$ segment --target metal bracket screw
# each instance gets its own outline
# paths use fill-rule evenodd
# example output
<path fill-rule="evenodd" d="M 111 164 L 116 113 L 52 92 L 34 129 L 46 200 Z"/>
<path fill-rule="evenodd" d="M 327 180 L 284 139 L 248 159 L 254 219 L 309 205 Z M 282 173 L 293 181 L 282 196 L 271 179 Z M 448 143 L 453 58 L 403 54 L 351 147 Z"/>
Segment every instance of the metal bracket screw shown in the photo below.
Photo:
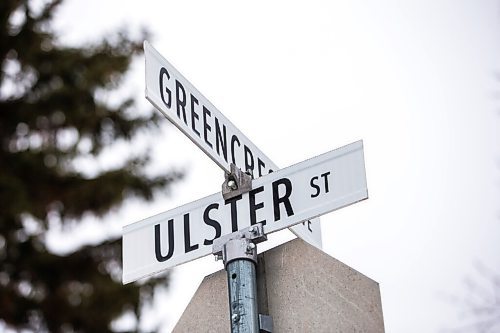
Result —
<path fill-rule="evenodd" d="M 229 179 L 227 183 L 227 187 L 231 189 L 232 190 L 236 190 L 238 187 L 236 181 L 232 179 Z"/>
<path fill-rule="evenodd" d="M 247 253 L 249 253 L 249 254 L 253 252 L 253 251 L 256 247 L 257 246 L 253 243 L 249 243 L 247 246 Z"/>
<path fill-rule="evenodd" d="M 231 316 L 233 317 L 231 318 L 234 323 L 235 321 L 235 323 L 239 321 L 240 317 L 239 314 L 235 313 Z"/>

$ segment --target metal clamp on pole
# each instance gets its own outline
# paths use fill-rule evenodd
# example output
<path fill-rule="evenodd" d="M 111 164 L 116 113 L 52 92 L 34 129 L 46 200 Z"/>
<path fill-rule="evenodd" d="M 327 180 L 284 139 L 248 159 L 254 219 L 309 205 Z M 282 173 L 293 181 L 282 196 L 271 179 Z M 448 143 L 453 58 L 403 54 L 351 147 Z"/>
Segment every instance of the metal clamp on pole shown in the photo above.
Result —
<path fill-rule="evenodd" d="M 215 240 L 213 244 L 213 253 L 217 258 L 223 258 L 227 274 L 229 301 L 231 329 L 231 333 L 258 333 L 260 326 L 260 317 L 258 313 L 257 302 L 257 289 L 256 274 L 257 254 L 256 243 L 261 242 L 267 239 L 264 233 L 262 224 L 258 224 L 222 237 Z"/>
<path fill-rule="evenodd" d="M 233 260 L 244 259 L 257 263 L 256 254 L 256 244 L 267 240 L 267 237 L 264 233 L 262 224 L 261 223 L 255 225 L 223 236 L 214 240 L 213 245 L 212 252 L 216 257 L 216 259 L 223 259 L 225 267 Z"/>
<path fill-rule="evenodd" d="M 230 168 L 231 173 L 225 173 L 225 180 L 222 186 L 222 194 L 224 199 L 227 200 L 234 197 L 247 192 L 252 189 L 252 177 L 251 173 L 242 171 L 235 165 L 231 163 Z"/>

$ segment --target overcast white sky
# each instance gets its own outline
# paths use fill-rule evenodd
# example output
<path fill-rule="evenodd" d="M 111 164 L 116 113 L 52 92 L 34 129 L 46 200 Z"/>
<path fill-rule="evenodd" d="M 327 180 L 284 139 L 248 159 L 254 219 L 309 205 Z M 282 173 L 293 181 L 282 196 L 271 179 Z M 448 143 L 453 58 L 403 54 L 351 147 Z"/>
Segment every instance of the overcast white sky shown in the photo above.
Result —
<path fill-rule="evenodd" d="M 470 277 L 486 288 L 491 287 L 475 268 L 477 262 L 500 274 L 500 39 L 500 6 L 496 0 L 361 1 L 166 1 L 68 0 L 57 16 L 57 27 L 65 41 L 74 42 L 93 40 L 118 27 L 145 27 L 153 32 L 152 45 L 279 166 L 287 166 L 360 139 L 364 139 L 369 200 L 322 217 L 323 245 L 326 252 L 380 283 L 386 332 L 441 332 L 470 323 L 473 318 L 463 317 L 463 307 L 448 300 L 451 295 L 463 299 L 471 295 L 464 280 Z M 188 180 L 175 186 L 172 197 L 161 197 L 152 205 L 130 204 L 111 218 L 104 228 L 93 222 L 80 231 L 90 237 L 116 232 L 124 225 L 219 191 L 223 178 L 223 172 L 173 126 L 149 140 L 155 143 L 156 168 L 186 167 Z M 210 257 L 184 265 L 175 270 L 170 291 L 161 297 L 145 318 L 144 325 L 163 319 L 163 331 L 169 332 L 205 274 L 223 267 Z M 143 110 L 150 107 L 144 96 L 143 59 L 139 59 L 126 89 L 136 95 Z M 71 246 L 58 241 L 59 247 Z M 101 163 L 108 166 L 111 157 Z"/>

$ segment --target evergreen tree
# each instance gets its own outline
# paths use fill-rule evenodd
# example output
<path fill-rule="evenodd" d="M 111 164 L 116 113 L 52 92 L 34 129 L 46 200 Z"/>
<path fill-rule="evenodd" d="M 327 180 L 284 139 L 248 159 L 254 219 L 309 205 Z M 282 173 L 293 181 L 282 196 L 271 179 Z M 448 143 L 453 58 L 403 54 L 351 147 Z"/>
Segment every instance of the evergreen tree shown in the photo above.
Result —
<path fill-rule="evenodd" d="M 119 86 L 134 57 L 142 52 L 142 40 L 133 40 L 122 32 L 92 45 L 73 47 L 61 45 L 51 26 L 52 16 L 62 0 L 45 1 L 42 8 L 35 8 L 32 0 L 0 0 L 0 296 L 0 324 L 18 331 L 25 330 L 40 332 L 111 332 L 111 322 L 126 312 L 139 313 L 143 304 L 152 298 L 153 290 L 166 282 L 166 277 L 151 279 L 141 284 L 121 285 L 121 237 L 107 240 L 97 245 L 85 246 L 65 255 L 51 253 L 46 245 L 45 236 L 50 224 L 59 221 L 64 225 L 80 221 L 85 216 L 101 217 L 130 197 L 137 197 L 150 200 L 156 191 L 165 189 L 182 175 L 174 172 L 155 176 L 143 174 L 144 167 L 148 165 L 148 155 L 123 160 L 122 167 L 111 170 L 84 172 L 75 167 L 75 158 L 96 157 L 102 153 L 103 148 L 118 140 L 130 141 L 139 131 L 159 121 L 155 114 L 147 117 L 133 117 L 134 103 L 132 99 L 125 99 L 118 103 L 109 103 L 103 98 Z"/>

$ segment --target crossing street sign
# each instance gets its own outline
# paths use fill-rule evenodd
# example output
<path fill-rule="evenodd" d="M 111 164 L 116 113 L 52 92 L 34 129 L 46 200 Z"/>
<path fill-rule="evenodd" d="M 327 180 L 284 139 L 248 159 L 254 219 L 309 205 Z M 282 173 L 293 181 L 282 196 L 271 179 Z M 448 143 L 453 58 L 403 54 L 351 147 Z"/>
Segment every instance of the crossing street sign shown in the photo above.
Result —
<path fill-rule="evenodd" d="M 234 164 L 243 171 L 251 170 L 256 178 L 277 169 L 266 155 L 260 150 L 206 98 L 155 49 L 145 40 L 144 46 L 146 65 L 146 98 L 180 130 L 226 172 L 230 172 L 230 163 Z"/>
<path fill-rule="evenodd" d="M 212 253 L 212 244 L 215 239 L 258 223 L 262 223 L 265 235 L 300 223 L 307 220 L 368 198 L 362 140 L 266 175 L 253 181 L 253 188 L 248 192 L 225 201 L 220 192 L 196 201 L 124 227 L 123 234 L 123 282 L 128 283 L 147 276 Z"/>
<path fill-rule="evenodd" d="M 262 176 L 279 169 L 274 163 L 235 126 L 206 98 L 156 50 L 145 40 L 144 45 L 146 64 L 146 98 L 167 118 L 219 166 L 228 173 L 230 173 L 230 163 L 234 164 L 243 171 L 251 171 L 255 178 Z M 295 226 L 291 229 L 298 237 L 321 249 L 321 232 L 319 218 L 302 225 Z"/>

